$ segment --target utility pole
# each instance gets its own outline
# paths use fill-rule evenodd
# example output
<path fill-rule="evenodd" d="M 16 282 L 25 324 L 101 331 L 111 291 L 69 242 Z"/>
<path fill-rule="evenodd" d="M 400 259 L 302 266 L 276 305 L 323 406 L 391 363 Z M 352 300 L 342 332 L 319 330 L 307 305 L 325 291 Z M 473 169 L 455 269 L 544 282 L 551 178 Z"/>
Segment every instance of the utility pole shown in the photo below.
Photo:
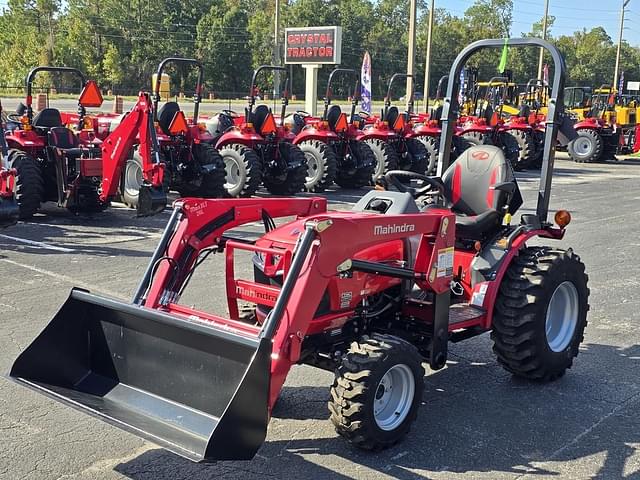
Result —
<path fill-rule="evenodd" d="M 279 36 L 280 16 L 280 0 L 275 0 L 275 12 L 274 41 L 274 48 L 273 53 L 274 65 L 280 65 L 280 40 Z M 280 72 L 276 70 L 274 74 L 273 99 L 275 100 L 279 93 L 280 83 Z"/>
<path fill-rule="evenodd" d="M 417 0 L 410 0 L 410 11 L 409 30 L 408 49 L 407 70 L 407 74 L 410 75 L 407 79 L 406 86 L 406 99 L 407 109 L 409 109 L 409 103 L 413 101 L 414 80 L 413 76 L 414 72 L 415 56 L 415 52 L 417 13 Z"/>
<path fill-rule="evenodd" d="M 434 20 L 434 8 L 435 0 L 431 0 L 429 12 L 428 32 L 426 52 L 425 70 L 424 89 L 424 98 L 425 112 L 428 113 L 429 93 L 429 89 L 431 73 L 430 65 L 431 63 L 431 56 L 432 36 Z"/>
<path fill-rule="evenodd" d="M 548 11 L 549 11 L 549 0 L 545 0 L 545 11 L 543 19 L 542 32 L 542 39 L 545 40 L 547 39 Z M 545 49 L 541 47 L 540 49 L 538 69 L 537 79 L 542 79 L 543 73 L 543 69 L 544 57 Z"/>
<path fill-rule="evenodd" d="M 612 89 L 618 89 L 619 67 L 623 37 L 624 22 L 625 8 L 631 0 L 623 0 L 622 5 L 620 17 L 620 23 L 619 36 L 617 50 L 615 66 L 614 79 Z"/>

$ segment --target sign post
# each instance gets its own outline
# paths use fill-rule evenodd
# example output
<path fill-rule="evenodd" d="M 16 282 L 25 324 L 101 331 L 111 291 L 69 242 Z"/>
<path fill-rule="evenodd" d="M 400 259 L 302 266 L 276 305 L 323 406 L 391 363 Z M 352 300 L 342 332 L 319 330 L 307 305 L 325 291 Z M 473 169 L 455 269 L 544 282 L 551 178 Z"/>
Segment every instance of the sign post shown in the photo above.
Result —
<path fill-rule="evenodd" d="M 339 64 L 341 60 L 341 46 L 342 32 L 341 27 L 334 26 L 318 27 L 286 28 L 285 33 L 286 44 L 285 49 L 285 64 L 300 64 L 305 70 L 305 110 L 313 116 L 317 116 L 317 83 L 318 71 L 323 64 Z"/>

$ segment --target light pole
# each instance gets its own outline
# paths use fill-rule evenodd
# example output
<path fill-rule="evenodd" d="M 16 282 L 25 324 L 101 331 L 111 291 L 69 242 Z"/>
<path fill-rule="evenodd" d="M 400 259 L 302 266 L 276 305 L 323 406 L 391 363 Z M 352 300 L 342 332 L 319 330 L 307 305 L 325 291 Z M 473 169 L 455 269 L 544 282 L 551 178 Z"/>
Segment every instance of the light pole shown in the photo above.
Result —
<path fill-rule="evenodd" d="M 424 91 L 424 96 L 425 112 L 428 113 L 428 109 L 429 89 L 431 72 L 430 71 L 431 55 L 432 37 L 434 18 L 434 8 L 435 0 L 431 0 L 429 12 L 428 32 L 426 52 L 425 68 Z"/>
<path fill-rule="evenodd" d="M 623 0 L 620 17 L 620 27 L 616 58 L 615 66 L 614 79 L 612 89 L 616 89 L 618 86 L 619 71 L 619 67 L 621 52 L 622 42 L 623 38 L 624 20 L 625 8 L 631 0 Z"/>
<path fill-rule="evenodd" d="M 280 5 L 280 0 L 275 0 L 275 9 L 274 44 L 274 52 L 273 50 L 274 65 L 280 65 L 280 47 L 279 34 L 280 14 L 279 9 Z M 280 83 L 280 73 L 277 69 L 274 73 L 273 99 L 275 99 L 279 93 Z"/>
<path fill-rule="evenodd" d="M 548 20 L 549 0 L 545 0 L 545 11 L 543 19 L 542 32 L 542 39 L 545 40 L 547 39 L 547 26 Z M 541 80 L 543 73 L 544 53 L 545 49 L 540 47 L 539 61 L 537 78 Z"/>
<path fill-rule="evenodd" d="M 410 8 L 409 31 L 408 47 L 407 70 L 408 75 L 406 85 L 406 98 L 407 110 L 409 107 L 409 103 L 413 101 L 412 97 L 414 81 L 413 76 L 414 72 L 415 54 L 416 26 L 417 18 L 416 20 L 417 12 L 417 0 L 410 0 Z"/>

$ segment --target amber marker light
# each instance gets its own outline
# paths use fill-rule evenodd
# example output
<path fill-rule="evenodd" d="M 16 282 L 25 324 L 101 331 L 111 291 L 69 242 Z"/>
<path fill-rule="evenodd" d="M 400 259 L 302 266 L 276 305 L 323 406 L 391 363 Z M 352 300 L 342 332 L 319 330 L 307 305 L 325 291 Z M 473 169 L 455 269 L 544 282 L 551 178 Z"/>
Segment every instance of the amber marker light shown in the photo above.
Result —
<path fill-rule="evenodd" d="M 571 215 L 568 211 L 564 210 L 560 210 L 556 212 L 554 219 L 556 224 L 561 228 L 565 228 L 571 221 Z"/>

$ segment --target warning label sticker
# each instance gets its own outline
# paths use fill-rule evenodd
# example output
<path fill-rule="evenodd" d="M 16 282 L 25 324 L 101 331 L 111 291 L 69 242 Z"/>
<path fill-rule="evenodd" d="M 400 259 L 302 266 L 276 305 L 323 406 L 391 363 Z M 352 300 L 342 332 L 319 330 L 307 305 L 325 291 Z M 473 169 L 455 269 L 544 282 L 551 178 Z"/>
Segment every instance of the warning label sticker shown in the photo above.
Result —
<path fill-rule="evenodd" d="M 437 278 L 445 277 L 449 277 L 453 275 L 454 253 L 454 247 L 448 247 L 450 248 L 442 249 L 438 250 L 437 271 Z"/>
<path fill-rule="evenodd" d="M 488 282 L 484 282 L 480 284 L 479 283 L 479 287 L 480 288 L 476 287 L 476 291 L 474 291 L 472 295 L 471 304 L 479 307 L 483 306 L 486 293 L 488 289 Z"/>

